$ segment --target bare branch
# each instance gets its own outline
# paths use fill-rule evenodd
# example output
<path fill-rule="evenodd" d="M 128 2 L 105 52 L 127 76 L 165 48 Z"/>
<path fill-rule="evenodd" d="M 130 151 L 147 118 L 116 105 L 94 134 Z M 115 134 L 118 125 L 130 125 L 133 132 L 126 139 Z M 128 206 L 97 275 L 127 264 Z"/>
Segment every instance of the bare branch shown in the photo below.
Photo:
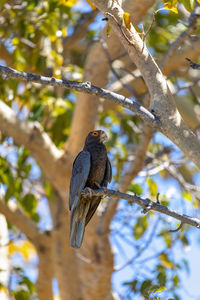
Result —
<path fill-rule="evenodd" d="M 85 36 L 88 30 L 88 26 L 93 22 L 99 11 L 96 9 L 89 12 L 82 14 L 82 15 L 78 23 L 75 27 L 72 35 L 66 37 L 63 42 L 63 51 L 65 58 L 67 53 L 67 52 L 73 48 L 77 41 L 78 41 Z"/>
<path fill-rule="evenodd" d="M 132 86 L 130 86 L 122 81 L 121 82 L 121 78 L 120 76 L 115 69 L 112 64 L 113 64 L 113 60 L 112 60 L 109 52 L 108 47 L 106 43 L 103 39 L 100 39 L 100 42 L 107 58 L 110 68 L 114 76 L 116 77 L 117 81 L 117 82 L 121 83 L 122 86 L 129 91 L 130 95 L 134 96 L 136 98 L 138 97 L 137 93 L 130 87 Z"/>
<path fill-rule="evenodd" d="M 156 230 L 158 226 L 160 219 L 159 221 L 159 217 L 154 224 L 154 225 L 148 238 L 145 242 L 144 245 L 141 246 L 137 251 L 136 255 L 135 255 L 131 258 L 124 264 L 116 268 L 115 267 L 115 271 L 119 271 L 123 269 L 127 266 L 134 263 L 136 259 L 138 259 L 145 250 L 149 249 L 150 244 L 152 243 L 153 239 L 154 238 L 156 234 Z"/>
<path fill-rule="evenodd" d="M 178 220 L 186 224 L 188 224 L 197 228 L 200 229 L 200 219 L 188 216 L 184 214 L 181 214 L 156 202 L 154 202 L 147 198 L 143 199 L 135 195 L 126 194 L 121 192 L 105 188 L 100 188 L 102 189 L 95 190 L 91 190 L 92 195 L 99 196 L 107 196 L 112 197 L 114 201 L 121 199 L 128 200 L 130 204 L 135 203 L 141 206 L 145 212 L 151 210 L 156 211 L 169 216 Z M 89 191 L 85 190 L 82 192 L 82 196 L 84 194 L 85 198 L 90 196 Z"/>
<path fill-rule="evenodd" d="M 36 82 L 42 84 L 56 86 L 60 86 L 80 92 L 87 93 L 93 95 L 97 95 L 102 98 L 112 101 L 128 109 L 140 116 L 144 121 L 146 121 L 153 126 L 157 126 L 159 122 L 153 114 L 145 108 L 137 103 L 123 96 L 109 91 L 95 86 L 88 82 L 79 82 L 66 80 L 56 79 L 52 77 L 46 77 L 18 71 L 8 67 L 0 66 L 0 73 L 5 74 L 13 78 L 18 78 L 30 82 Z"/>

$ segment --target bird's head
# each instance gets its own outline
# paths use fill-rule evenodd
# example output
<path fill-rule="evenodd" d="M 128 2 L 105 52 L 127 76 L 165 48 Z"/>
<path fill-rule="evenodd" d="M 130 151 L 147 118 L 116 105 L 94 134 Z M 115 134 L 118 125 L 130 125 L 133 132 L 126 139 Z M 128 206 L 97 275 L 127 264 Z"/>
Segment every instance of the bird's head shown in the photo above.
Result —
<path fill-rule="evenodd" d="M 103 130 L 94 130 L 96 131 L 91 131 L 88 135 L 86 139 L 86 144 L 95 142 L 96 143 L 102 143 L 108 138 L 106 134 Z"/>

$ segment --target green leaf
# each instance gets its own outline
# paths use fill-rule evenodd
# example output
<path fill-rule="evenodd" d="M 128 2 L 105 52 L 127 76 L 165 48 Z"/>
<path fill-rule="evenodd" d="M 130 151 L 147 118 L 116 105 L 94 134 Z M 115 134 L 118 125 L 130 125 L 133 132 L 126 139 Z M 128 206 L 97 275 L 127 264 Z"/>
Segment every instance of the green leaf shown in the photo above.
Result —
<path fill-rule="evenodd" d="M 158 288 L 154 290 L 153 294 L 159 292 L 161 292 L 167 289 L 166 288 L 165 286 L 161 286 L 159 287 Z"/>
<path fill-rule="evenodd" d="M 195 0 L 180 0 L 180 3 L 182 3 L 186 9 L 187 10 L 190 12 L 192 12 L 193 8 L 194 10 L 195 4 Z M 200 2 L 199 0 L 198 0 L 199 4 Z"/>
<path fill-rule="evenodd" d="M 157 276 L 157 281 L 158 279 L 159 284 L 164 286 L 166 284 L 167 280 L 167 278 L 166 273 L 164 267 L 163 270 L 160 271 Z"/>
<path fill-rule="evenodd" d="M 29 193 L 25 195 L 22 200 L 22 206 L 24 207 L 25 211 L 29 212 L 31 214 L 35 212 L 37 205 L 37 201 L 34 195 L 30 193 Z"/>
<path fill-rule="evenodd" d="M 169 232 L 163 234 L 160 236 L 163 236 L 163 238 L 168 249 L 169 248 L 172 246 L 172 234 Z"/>
<path fill-rule="evenodd" d="M 142 193 L 142 187 L 138 184 L 133 184 L 133 183 L 129 186 L 128 191 L 129 191 L 136 194 L 137 195 L 141 195 Z"/>
<path fill-rule="evenodd" d="M 158 192 L 157 191 L 157 185 L 155 181 L 153 181 L 150 177 L 147 181 L 149 188 L 149 189 L 151 196 L 155 196 L 154 197 L 156 196 Z"/>
<path fill-rule="evenodd" d="M 147 280 L 143 281 L 143 282 L 141 286 L 140 290 L 143 295 L 147 295 L 148 293 L 149 288 L 150 288 L 152 283 L 151 280 Z"/>
<path fill-rule="evenodd" d="M 136 225 L 135 223 L 134 228 L 134 238 L 137 240 L 142 237 L 146 230 L 148 225 L 148 222 L 147 215 L 140 217 L 137 219 Z"/>
<path fill-rule="evenodd" d="M 172 261 L 170 261 L 167 255 L 168 254 L 163 253 L 159 255 L 159 258 L 162 264 L 165 268 L 168 268 L 173 269 L 174 267 L 174 265 Z"/>
<path fill-rule="evenodd" d="M 6 189 L 5 197 L 4 197 L 6 204 L 8 202 L 11 197 L 12 197 L 14 193 L 14 189 L 13 184 L 12 186 L 8 186 L 7 191 Z"/>
<path fill-rule="evenodd" d="M 191 193 L 190 193 L 186 191 L 185 190 L 182 194 L 184 198 L 185 199 L 192 203 L 193 201 Z"/>
<path fill-rule="evenodd" d="M 19 290 L 21 291 L 15 291 L 13 294 L 15 298 L 15 300 L 30 300 L 30 294 L 29 292 L 24 290 Z"/>
<path fill-rule="evenodd" d="M 173 276 L 173 280 L 174 286 L 178 287 L 179 281 L 180 281 L 178 275 L 177 274 Z"/>
<path fill-rule="evenodd" d="M 21 285 L 25 285 L 27 286 L 30 293 L 31 296 L 34 292 L 35 290 L 35 287 L 33 283 L 32 282 L 28 277 L 24 276 L 23 276 L 21 281 L 18 283 Z"/>

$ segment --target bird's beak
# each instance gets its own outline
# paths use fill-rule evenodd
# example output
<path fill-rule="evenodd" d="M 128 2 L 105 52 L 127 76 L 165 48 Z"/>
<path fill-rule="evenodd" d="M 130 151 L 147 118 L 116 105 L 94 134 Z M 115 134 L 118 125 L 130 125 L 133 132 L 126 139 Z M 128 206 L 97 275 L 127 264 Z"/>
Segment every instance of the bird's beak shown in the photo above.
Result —
<path fill-rule="evenodd" d="M 108 137 L 104 131 L 102 131 L 100 137 L 100 142 L 102 142 L 108 139 Z"/>

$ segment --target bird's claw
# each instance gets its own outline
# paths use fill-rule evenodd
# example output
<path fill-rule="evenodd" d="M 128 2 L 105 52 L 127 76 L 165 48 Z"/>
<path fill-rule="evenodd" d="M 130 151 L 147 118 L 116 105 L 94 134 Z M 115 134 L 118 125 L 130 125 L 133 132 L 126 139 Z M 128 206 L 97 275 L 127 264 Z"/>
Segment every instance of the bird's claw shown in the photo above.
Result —
<path fill-rule="evenodd" d="M 92 189 L 88 187 L 86 187 L 81 193 L 81 195 L 86 197 L 87 195 L 88 197 L 87 193 L 88 195 L 89 193 L 89 197 L 92 197 Z"/>

